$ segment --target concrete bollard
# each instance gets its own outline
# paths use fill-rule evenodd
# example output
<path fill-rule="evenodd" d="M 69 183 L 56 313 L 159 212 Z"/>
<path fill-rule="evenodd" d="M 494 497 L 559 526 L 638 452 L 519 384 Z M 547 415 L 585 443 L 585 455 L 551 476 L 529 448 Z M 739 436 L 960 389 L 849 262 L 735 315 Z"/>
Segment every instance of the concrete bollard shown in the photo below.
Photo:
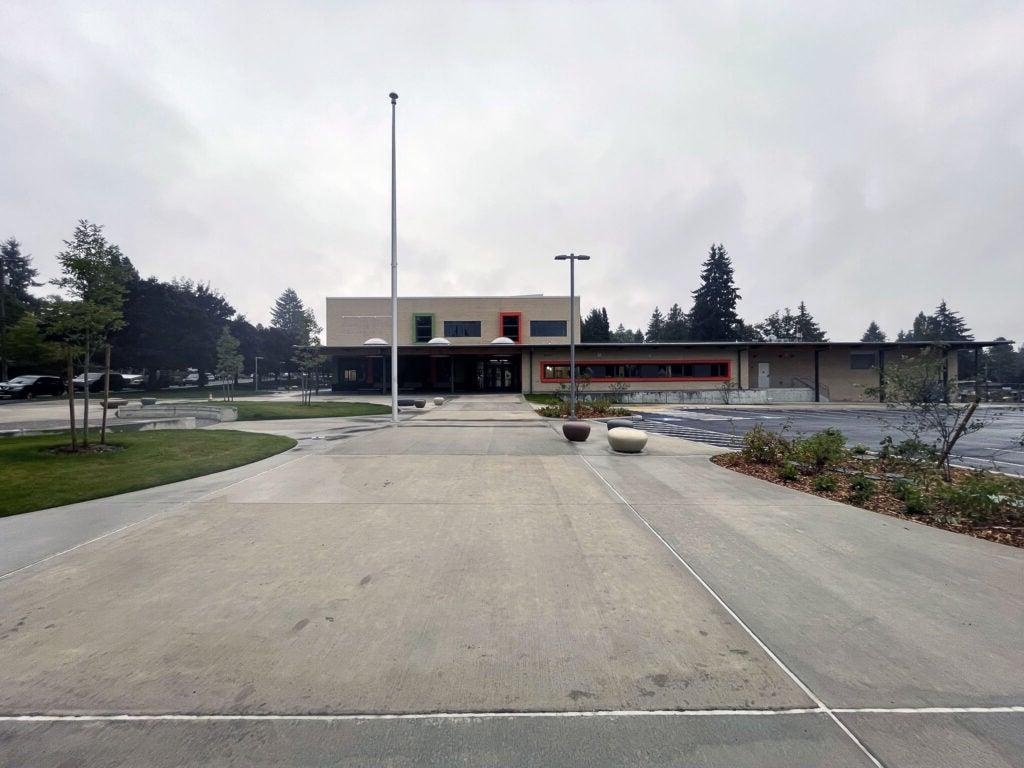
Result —
<path fill-rule="evenodd" d="M 608 430 L 607 435 L 609 445 L 613 451 L 621 453 L 641 453 L 645 447 L 648 440 L 647 434 L 643 431 L 627 427 L 616 427 Z"/>

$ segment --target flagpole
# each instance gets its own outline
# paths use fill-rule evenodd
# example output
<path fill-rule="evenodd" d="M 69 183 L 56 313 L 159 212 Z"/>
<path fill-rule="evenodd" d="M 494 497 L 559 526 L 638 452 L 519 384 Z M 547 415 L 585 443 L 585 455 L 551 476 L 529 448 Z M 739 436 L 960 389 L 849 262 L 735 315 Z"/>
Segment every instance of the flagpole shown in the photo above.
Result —
<path fill-rule="evenodd" d="M 396 199 L 396 133 L 395 129 L 397 94 L 392 92 L 390 96 L 392 108 L 392 126 L 391 137 L 392 141 L 391 164 L 391 396 L 392 422 L 398 424 L 398 309 L 397 290 L 397 232 Z"/>

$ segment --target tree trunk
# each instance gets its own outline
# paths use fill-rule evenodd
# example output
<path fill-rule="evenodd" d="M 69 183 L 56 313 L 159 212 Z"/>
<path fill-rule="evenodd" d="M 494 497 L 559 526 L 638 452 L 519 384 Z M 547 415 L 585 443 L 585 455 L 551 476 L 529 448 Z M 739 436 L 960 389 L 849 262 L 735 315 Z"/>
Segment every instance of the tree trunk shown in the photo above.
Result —
<path fill-rule="evenodd" d="M 108 405 L 110 390 L 111 345 L 107 344 L 105 352 L 105 360 L 104 393 L 100 441 L 101 445 L 105 445 Z"/>
<path fill-rule="evenodd" d="M 70 424 L 71 447 L 73 451 L 77 451 L 77 440 L 73 380 L 74 376 L 73 369 L 73 353 L 69 347 L 67 354 L 67 376 Z"/>
<path fill-rule="evenodd" d="M 951 451 L 968 426 L 979 403 L 977 396 L 968 408 L 966 413 L 943 450 L 938 462 L 939 466 L 943 473 L 944 478 L 947 482 L 951 480 L 951 474 L 948 462 Z"/>
<path fill-rule="evenodd" d="M 89 424 L 90 386 L 90 379 L 89 381 L 91 348 L 88 334 L 86 337 L 83 381 L 84 389 L 83 416 L 83 422 L 82 443 L 83 447 L 87 447 L 89 443 L 89 438 L 88 434 Z"/>

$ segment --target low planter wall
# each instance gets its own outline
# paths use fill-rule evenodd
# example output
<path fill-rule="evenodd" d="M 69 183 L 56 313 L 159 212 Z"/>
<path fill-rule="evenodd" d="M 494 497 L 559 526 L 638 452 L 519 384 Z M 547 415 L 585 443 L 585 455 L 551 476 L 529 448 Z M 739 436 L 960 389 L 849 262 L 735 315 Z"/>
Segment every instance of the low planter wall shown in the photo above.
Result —
<path fill-rule="evenodd" d="M 180 403 L 160 403 L 144 406 L 139 403 L 130 403 L 117 409 L 117 417 L 122 418 L 191 418 L 201 426 L 215 423 L 237 421 L 237 409 L 230 406 L 209 405 Z"/>

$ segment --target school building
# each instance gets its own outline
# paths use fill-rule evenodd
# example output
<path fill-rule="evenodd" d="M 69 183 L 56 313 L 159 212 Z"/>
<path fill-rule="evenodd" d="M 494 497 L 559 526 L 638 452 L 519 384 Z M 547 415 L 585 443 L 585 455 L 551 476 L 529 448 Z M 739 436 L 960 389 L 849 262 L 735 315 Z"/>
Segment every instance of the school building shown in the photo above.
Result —
<path fill-rule="evenodd" d="M 580 343 L 580 300 L 577 296 L 570 316 L 575 327 L 577 376 L 587 382 L 583 396 L 613 395 L 622 402 L 676 403 L 865 402 L 878 400 L 870 391 L 884 380 L 886 364 L 929 347 L 937 348 L 945 358 L 948 381 L 957 380 L 957 359 L 959 350 L 979 350 L 994 343 L 961 341 L 908 343 L 798 342 Z M 401 392 L 422 393 L 504 392 L 551 393 L 564 389 L 569 380 L 569 301 L 567 296 L 524 295 L 479 297 L 400 297 L 398 313 L 398 384 Z M 389 392 L 391 305 L 389 297 L 333 297 L 326 299 L 326 353 L 329 357 L 335 392 Z"/>

